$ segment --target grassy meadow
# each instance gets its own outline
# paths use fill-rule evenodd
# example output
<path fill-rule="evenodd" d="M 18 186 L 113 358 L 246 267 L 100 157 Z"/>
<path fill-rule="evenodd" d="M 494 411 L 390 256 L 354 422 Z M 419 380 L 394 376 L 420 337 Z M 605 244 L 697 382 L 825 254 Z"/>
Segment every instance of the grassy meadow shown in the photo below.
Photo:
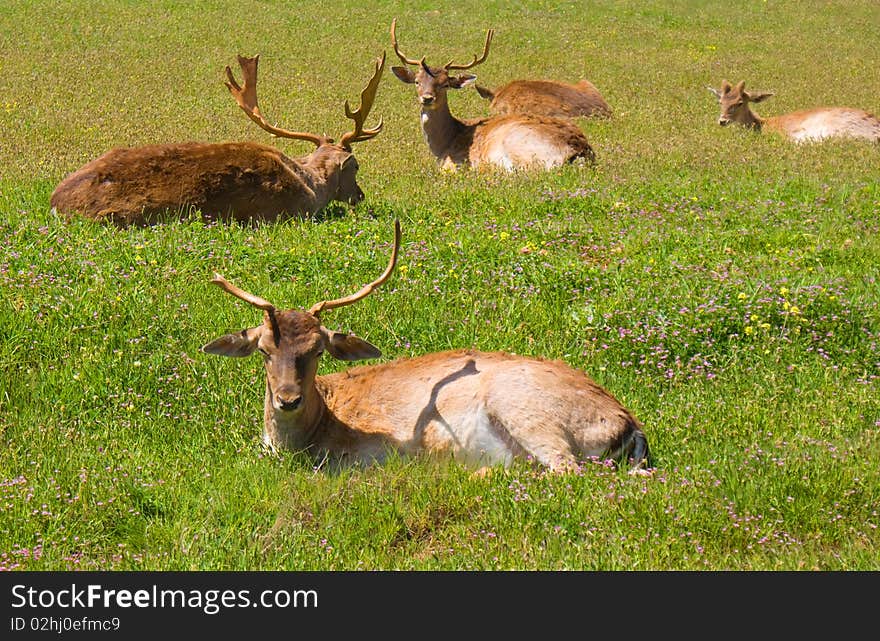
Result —
<path fill-rule="evenodd" d="M 807 1 L 385 2 L 3 1 L 0 13 L 0 570 L 495 570 L 879 570 L 880 559 L 880 146 L 846 141 L 797 146 L 779 138 L 717 125 L 718 103 L 705 87 L 727 80 L 776 95 L 754 109 L 765 116 L 813 106 L 840 105 L 880 112 L 880 3 Z M 549 475 L 524 463 L 479 479 L 454 462 L 394 458 L 384 466 L 329 474 L 302 454 L 268 455 L 260 446 L 264 381 L 260 359 L 230 360 L 202 354 L 199 347 L 225 332 L 255 325 L 260 313 L 207 283 L 214 271 L 280 306 L 301 307 L 353 292 L 385 268 L 395 216 L 403 223 L 402 254 L 393 278 L 365 301 L 324 315 L 329 327 L 353 331 L 382 349 L 384 360 L 467 346 L 561 359 L 588 372 L 643 421 L 657 470 L 648 478 L 590 462 L 578 474 Z M 596 165 L 514 175 L 440 171 L 422 138 L 414 89 L 385 72 L 370 120 L 385 119 L 381 135 L 354 147 L 366 200 L 355 208 L 335 204 L 314 218 L 253 227 L 204 223 L 196 217 L 127 230 L 50 214 L 49 195 L 63 176 L 112 147 L 187 140 L 256 140 L 301 156 L 310 144 L 272 139 L 244 116 L 223 85 L 223 68 L 238 54 L 261 54 L 260 104 L 281 127 L 338 136 L 349 129 L 342 102 L 355 103 L 382 50 L 397 65 L 387 31 L 396 15 L 401 50 L 429 61 L 471 60 L 490 26 L 497 31 L 488 61 L 473 70 L 482 85 L 496 86 L 519 76 L 593 81 L 615 112 L 610 120 L 578 120 L 596 152 Z M 487 105 L 472 88 L 450 94 L 451 110 L 460 118 L 487 114 Z M 321 373 L 348 367 L 326 356 Z"/>

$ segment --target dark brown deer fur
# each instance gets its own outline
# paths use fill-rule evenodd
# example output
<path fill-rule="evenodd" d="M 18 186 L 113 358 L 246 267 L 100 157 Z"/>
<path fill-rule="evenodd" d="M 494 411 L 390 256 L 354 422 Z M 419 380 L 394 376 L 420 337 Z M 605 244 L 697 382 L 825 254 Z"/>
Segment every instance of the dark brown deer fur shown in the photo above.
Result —
<path fill-rule="evenodd" d="M 271 222 L 287 216 L 315 213 L 333 199 L 354 205 L 365 196 L 356 182 L 357 162 L 352 154 L 335 145 L 323 145 L 307 156 L 292 159 L 273 147 L 250 142 L 207 143 L 187 142 L 113 149 L 69 175 L 58 185 L 51 197 L 50 205 L 59 212 L 68 215 L 78 213 L 88 218 L 124 225 L 142 225 L 161 221 L 162 217 L 199 210 L 206 219 Z"/>
<path fill-rule="evenodd" d="M 550 80 L 514 80 L 495 91 L 479 85 L 476 88 L 480 96 L 491 101 L 490 108 L 491 113 L 500 115 L 522 113 L 562 118 L 589 117 L 610 117 L 613 111 L 593 84 L 584 79 L 575 84 L 566 83 Z"/>

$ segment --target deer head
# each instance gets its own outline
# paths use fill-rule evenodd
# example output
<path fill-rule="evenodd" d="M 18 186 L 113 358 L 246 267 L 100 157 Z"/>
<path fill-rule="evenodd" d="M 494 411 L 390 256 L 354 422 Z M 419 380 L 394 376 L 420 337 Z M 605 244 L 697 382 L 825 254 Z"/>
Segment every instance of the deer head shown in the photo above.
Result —
<path fill-rule="evenodd" d="M 749 107 L 749 103 L 756 103 L 761 102 L 772 96 L 772 93 L 749 93 L 744 90 L 744 81 L 740 81 L 736 86 L 732 86 L 728 81 L 724 80 L 720 90 L 710 87 L 706 88 L 718 98 L 721 110 L 718 122 L 722 127 L 732 122 L 748 126 L 755 126 L 761 124 Z"/>
<path fill-rule="evenodd" d="M 420 59 L 409 58 L 400 51 L 396 37 L 396 18 L 392 21 L 391 30 L 391 40 L 395 52 L 404 65 L 418 66 L 418 71 L 414 72 L 407 67 L 396 66 L 392 68 L 393 73 L 403 82 L 410 84 L 416 84 L 419 103 L 423 109 L 434 109 L 446 104 L 446 90 L 451 89 L 460 89 L 468 86 L 476 80 L 476 76 L 472 74 L 451 75 L 452 70 L 465 70 L 475 67 L 486 60 L 494 33 L 492 29 L 488 29 L 483 52 L 479 57 L 475 55 L 472 61 L 466 64 L 459 64 L 452 61 L 441 67 L 432 67 L 427 64 L 424 56 Z"/>
<path fill-rule="evenodd" d="M 364 124 L 374 103 L 385 62 L 385 52 L 376 60 L 374 74 L 362 91 L 360 105 L 357 109 L 352 110 L 347 100 L 343 103 L 346 117 L 354 121 L 354 129 L 343 134 L 337 142 L 327 136 L 304 132 L 287 130 L 270 124 L 259 107 L 256 90 L 259 55 L 251 58 L 238 55 L 238 60 L 243 76 L 243 85 L 239 85 L 228 65 L 225 69 L 227 78 L 226 85 L 239 106 L 251 120 L 273 136 L 312 142 L 317 148 L 310 158 L 334 184 L 329 185 L 332 199 L 355 204 L 365 197 L 356 180 L 358 164 L 352 153 L 351 144 L 371 139 L 381 132 L 383 125 L 382 119 L 374 128 L 365 128 Z"/>
<path fill-rule="evenodd" d="M 202 351 L 212 354 L 231 357 L 245 357 L 259 351 L 263 357 L 267 384 L 266 409 L 294 416 L 316 411 L 314 383 L 320 356 L 326 351 L 332 356 L 343 361 L 353 361 L 380 357 L 382 352 L 368 342 L 352 334 L 346 334 L 329 329 L 321 323 L 320 316 L 324 311 L 352 304 L 366 297 L 389 278 L 396 263 L 400 242 L 400 223 L 395 219 L 394 242 L 389 264 L 381 276 L 350 296 L 316 303 L 308 311 L 294 310 L 278 310 L 272 303 L 238 288 L 218 274 L 210 281 L 228 293 L 264 311 L 263 324 L 223 336 L 203 346 Z"/>

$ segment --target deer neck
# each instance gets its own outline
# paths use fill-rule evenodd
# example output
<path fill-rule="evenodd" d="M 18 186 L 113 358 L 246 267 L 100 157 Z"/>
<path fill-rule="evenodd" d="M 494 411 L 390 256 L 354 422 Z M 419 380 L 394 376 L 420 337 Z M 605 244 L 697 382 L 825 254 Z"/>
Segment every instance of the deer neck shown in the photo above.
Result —
<path fill-rule="evenodd" d="M 302 182 L 303 192 L 310 205 L 309 210 L 313 213 L 322 208 L 331 200 L 337 183 L 340 164 L 336 152 L 322 145 L 310 154 L 296 159 L 291 168 L 298 176 Z"/>
<path fill-rule="evenodd" d="M 453 155 L 453 149 L 456 141 L 469 126 L 457 119 L 451 113 L 445 96 L 439 99 L 433 108 L 422 107 L 420 116 L 423 134 L 431 152 L 435 157 L 442 160 Z M 451 159 L 458 161 L 455 157 Z"/>
<path fill-rule="evenodd" d="M 750 108 L 748 108 L 743 119 L 740 123 L 744 126 L 760 131 L 765 124 L 765 120 L 759 116 Z"/>
<path fill-rule="evenodd" d="M 311 450 L 317 441 L 326 411 L 326 406 L 323 398 L 314 385 L 309 388 L 304 395 L 303 406 L 299 412 L 285 412 L 275 409 L 272 402 L 272 393 L 267 383 L 264 405 L 264 423 L 263 440 L 266 445 L 272 449 L 288 449 L 294 451 Z"/>

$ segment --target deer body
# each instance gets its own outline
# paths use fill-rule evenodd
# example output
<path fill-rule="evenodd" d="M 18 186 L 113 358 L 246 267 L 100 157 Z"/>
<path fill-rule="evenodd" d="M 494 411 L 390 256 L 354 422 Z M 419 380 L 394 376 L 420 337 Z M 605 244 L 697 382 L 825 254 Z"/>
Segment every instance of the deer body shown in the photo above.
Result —
<path fill-rule="evenodd" d="M 464 165 L 476 168 L 485 165 L 498 167 L 508 170 L 533 167 L 548 169 L 559 166 L 579 158 L 594 159 L 593 151 L 580 129 L 574 125 L 556 118 L 515 114 L 463 121 L 454 118 L 447 107 L 422 108 L 421 119 L 424 136 L 431 152 L 445 168 Z"/>
<path fill-rule="evenodd" d="M 498 353 L 485 353 L 465 350 L 438 353 L 355 369 L 316 378 L 314 391 L 305 400 L 324 407 L 310 412 L 304 407 L 304 421 L 275 409 L 267 398 L 264 440 L 270 446 L 293 450 L 309 450 L 319 459 L 327 457 L 361 463 L 379 461 L 392 450 L 408 456 L 423 453 L 449 455 L 470 465 L 508 465 L 516 458 L 530 457 L 550 468 L 569 467 L 591 457 L 629 457 L 644 439 L 637 421 L 609 394 L 583 374 L 563 363 Z"/>
<path fill-rule="evenodd" d="M 880 119 L 865 111 L 853 108 L 835 107 L 827 107 L 798 111 L 783 115 L 761 119 L 759 127 L 780 132 L 798 142 L 817 141 L 833 137 L 849 137 L 880 141 Z"/>
<path fill-rule="evenodd" d="M 334 199 L 354 205 L 365 197 L 355 179 L 357 164 L 351 153 L 335 145 L 323 145 L 307 156 L 294 159 L 269 146 L 250 142 L 204 143 L 190 142 L 113 149 L 67 176 L 52 193 L 50 204 L 56 211 L 69 215 L 75 212 L 95 220 L 106 220 L 123 225 L 140 225 L 158 221 L 165 212 L 173 212 L 186 208 L 198 209 L 207 218 L 242 221 L 256 220 L 273 221 L 290 216 L 315 213 Z"/>
<path fill-rule="evenodd" d="M 749 107 L 750 103 L 762 102 L 773 95 L 772 93 L 745 92 L 743 81 L 734 86 L 725 80 L 722 84 L 721 90 L 709 89 L 719 100 L 721 111 L 718 123 L 723 126 L 731 122 L 761 131 L 765 130 L 776 131 L 798 142 L 820 141 L 829 138 L 853 138 L 880 141 L 880 119 L 864 110 L 846 107 L 826 107 L 802 110 L 778 116 L 763 118 L 759 116 Z"/>
<path fill-rule="evenodd" d="M 507 170 L 531 168 L 549 169 L 582 158 L 594 161 L 594 153 L 582 131 L 568 120 L 548 116 L 514 113 L 471 120 L 460 120 L 453 116 L 448 105 L 447 89 L 460 89 L 473 83 L 477 77 L 469 74 L 454 76 L 449 73 L 455 69 L 468 69 L 486 60 L 493 32 L 489 30 L 482 58 L 464 65 L 451 62 L 442 67 L 429 67 L 423 58 L 419 60 L 409 59 L 399 51 L 395 34 L 396 20 L 392 23 L 391 38 L 396 54 L 407 65 L 418 65 L 418 72 L 405 67 L 393 67 L 392 71 L 403 82 L 416 85 L 421 115 L 420 119 L 424 135 L 431 152 L 445 168 L 492 166 Z"/>
<path fill-rule="evenodd" d="M 318 359 L 325 350 L 338 359 L 351 361 L 381 356 L 378 349 L 356 336 L 338 333 L 321 326 L 320 312 L 362 299 L 389 276 L 396 259 L 400 227 L 396 228 L 394 253 L 384 275 L 351 297 L 314 305 L 309 311 L 277 310 L 269 302 L 242 291 L 218 275 L 212 281 L 231 294 L 265 310 L 263 324 L 220 337 L 201 348 L 209 354 L 242 357 L 261 351 L 266 373 L 263 441 L 271 448 L 309 452 L 319 460 L 329 459 L 342 464 L 363 464 L 381 461 L 388 453 L 448 455 L 471 465 L 509 464 L 516 458 L 530 458 L 552 469 L 568 469 L 591 457 L 629 458 L 637 469 L 647 463 L 648 445 L 639 422 L 616 399 L 581 372 L 564 363 L 497 352 L 462 350 L 441 352 L 317 376 Z"/>
<path fill-rule="evenodd" d="M 240 86 L 227 65 L 227 87 L 242 110 L 259 126 L 275 136 L 307 141 L 317 146 L 311 154 L 294 160 L 273 147 L 251 142 L 232 142 L 216 143 L 188 142 L 113 149 L 68 175 L 55 189 L 50 200 L 53 209 L 68 216 L 77 213 L 89 218 L 127 225 L 156 223 L 165 212 L 175 213 L 197 208 L 205 218 L 244 221 L 273 221 L 286 217 L 315 213 L 334 200 L 354 205 L 365 197 L 356 180 L 358 164 L 351 150 L 351 143 L 370 139 L 381 131 L 382 121 L 373 129 L 363 129 L 364 121 L 372 106 L 385 60 L 384 54 L 376 63 L 375 73 L 361 94 L 361 106 L 353 112 L 345 102 L 345 115 L 356 123 L 354 130 L 343 134 L 338 143 L 326 136 L 282 129 L 268 124 L 257 103 L 256 87 L 259 56 L 249 58 L 238 56 L 245 83 Z"/>
<path fill-rule="evenodd" d="M 550 80 L 513 80 L 495 91 L 476 84 L 476 88 L 481 97 L 490 101 L 490 111 L 494 114 L 526 113 L 561 118 L 590 117 L 610 117 L 612 112 L 609 106 L 595 86 L 585 79 L 573 84 Z"/>

